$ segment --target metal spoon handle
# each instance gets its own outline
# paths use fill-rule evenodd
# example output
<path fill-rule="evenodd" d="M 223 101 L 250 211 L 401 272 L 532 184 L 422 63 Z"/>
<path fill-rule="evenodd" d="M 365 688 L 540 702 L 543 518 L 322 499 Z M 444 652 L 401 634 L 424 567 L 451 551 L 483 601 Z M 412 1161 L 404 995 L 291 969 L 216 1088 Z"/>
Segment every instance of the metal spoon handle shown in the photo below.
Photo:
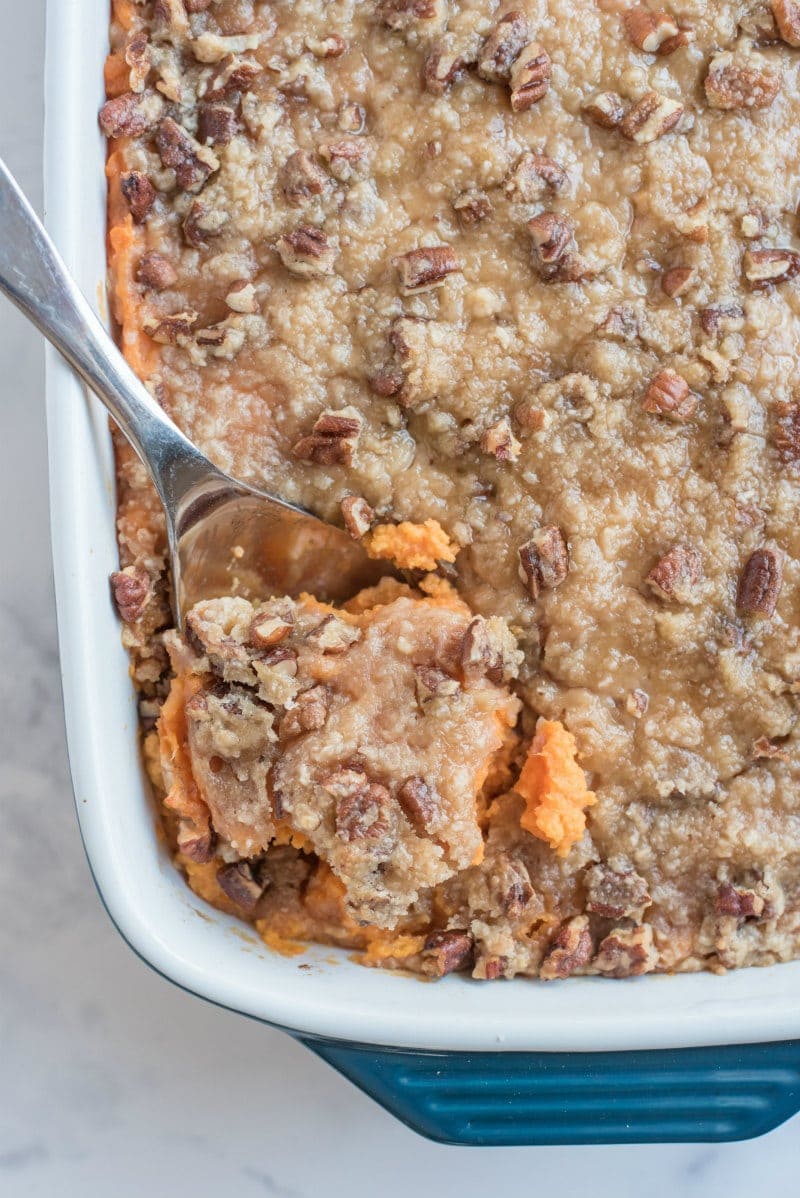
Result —
<path fill-rule="evenodd" d="M 169 508 L 199 474 L 206 474 L 214 468 L 173 424 L 137 378 L 76 285 L 42 225 L 4 163 L 0 159 L 0 289 L 34 323 L 100 399 L 150 471 L 154 484 Z"/>

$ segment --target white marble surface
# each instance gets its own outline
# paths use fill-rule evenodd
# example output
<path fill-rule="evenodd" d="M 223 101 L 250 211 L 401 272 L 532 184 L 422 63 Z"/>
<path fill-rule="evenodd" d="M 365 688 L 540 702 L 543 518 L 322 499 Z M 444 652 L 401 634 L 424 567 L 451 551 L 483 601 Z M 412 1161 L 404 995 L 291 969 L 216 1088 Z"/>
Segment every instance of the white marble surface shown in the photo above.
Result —
<path fill-rule="evenodd" d="M 150 972 L 122 943 L 101 908 L 88 874 L 73 813 L 64 744 L 49 556 L 41 343 L 4 303 L 0 308 L 0 537 L 5 550 L 0 578 L 0 810 L 4 831 L 0 855 L 0 1198 L 101 1198 L 182 1193 L 291 1198 L 398 1198 L 406 1193 L 480 1195 L 545 1193 L 622 1198 L 796 1196 L 800 1187 L 800 1118 L 756 1142 L 738 1145 L 613 1148 L 472 1150 L 439 1147 L 414 1136 L 290 1038 L 186 996 Z M 43 0 L 0 0 L 7 52 L 0 78 L 0 151 L 38 204 L 40 196 Z"/>

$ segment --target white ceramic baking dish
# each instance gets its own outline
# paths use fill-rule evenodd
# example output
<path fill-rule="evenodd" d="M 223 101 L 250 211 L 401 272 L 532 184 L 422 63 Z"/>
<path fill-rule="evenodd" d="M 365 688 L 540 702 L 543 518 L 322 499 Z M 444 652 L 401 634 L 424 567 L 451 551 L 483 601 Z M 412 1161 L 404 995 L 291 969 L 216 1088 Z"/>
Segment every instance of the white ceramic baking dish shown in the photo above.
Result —
<path fill-rule="evenodd" d="M 266 950 L 243 926 L 206 906 L 187 889 L 156 836 L 154 817 L 138 755 L 136 708 L 107 579 L 116 562 L 113 463 L 105 413 L 87 396 L 66 366 L 51 352 L 48 362 L 47 387 L 53 551 L 67 732 L 78 815 L 91 869 L 109 914 L 129 945 L 152 967 L 187 990 L 235 1010 L 301 1034 L 364 1045 L 468 1053 L 601 1053 L 774 1042 L 800 1037 L 800 963 L 713 976 L 650 977 L 623 982 L 588 979 L 546 984 L 520 980 L 486 985 L 454 976 L 436 985 L 361 967 L 329 948 L 311 948 L 303 957 L 288 959 Z M 51 234 L 84 291 L 104 314 L 105 147 L 95 116 L 103 98 L 102 68 L 107 46 L 108 0 L 50 0 L 48 7 L 46 89 L 46 219 Z"/>

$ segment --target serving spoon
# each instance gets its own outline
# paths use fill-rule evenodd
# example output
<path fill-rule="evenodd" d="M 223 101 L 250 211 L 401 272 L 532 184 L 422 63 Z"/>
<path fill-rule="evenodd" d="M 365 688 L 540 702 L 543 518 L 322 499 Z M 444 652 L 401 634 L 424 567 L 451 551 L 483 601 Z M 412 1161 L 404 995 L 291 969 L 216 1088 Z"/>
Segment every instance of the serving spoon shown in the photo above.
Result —
<path fill-rule="evenodd" d="M 102 403 L 143 462 L 163 504 L 171 566 L 173 615 L 179 629 L 188 610 L 200 600 L 235 593 L 254 598 L 309 592 L 323 599 L 344 600 L 385 573 L 343 530 L 326 523 L 300 507 L 234 479 L 219 469 L 177 428 L 137 378 L 77 286 L 33 210 L 4 163 L 0 159 L 0 289 L 27 316 L 62 355 Z"/>

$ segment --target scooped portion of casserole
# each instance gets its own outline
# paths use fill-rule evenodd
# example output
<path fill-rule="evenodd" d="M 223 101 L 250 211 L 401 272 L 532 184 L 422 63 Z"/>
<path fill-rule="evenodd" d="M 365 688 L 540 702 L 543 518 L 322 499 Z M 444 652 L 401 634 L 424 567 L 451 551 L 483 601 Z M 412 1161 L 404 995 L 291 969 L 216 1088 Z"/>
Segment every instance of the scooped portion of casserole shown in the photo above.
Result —
<path fill-rule="evenodd" d="M 336 609 L 314 598 L 226 596 L 197 606 L 181 639 L 170 626 L 162 517 L 139 463 L 118 444 L 120 571 L 111 579 L 140 698 L 145 750 L 177 864 L 200 896 L 255 923 L 268 944 L 313 940 L 357 948 L 366 963 L 437 975 L 459 970 L 487 979 L 730 968 L 800 957 L 800 462 L 798 173 L 800 154 L 800 4 L 599 0 L 273 0 L 114 0 L 101 127 L 109 140 L 109 254 L 112 303 L 126 357 L 175 421 L 225 470 L 340 522 L 371 556 L 397 564 L 408 583 L 387 580 Z"/>

